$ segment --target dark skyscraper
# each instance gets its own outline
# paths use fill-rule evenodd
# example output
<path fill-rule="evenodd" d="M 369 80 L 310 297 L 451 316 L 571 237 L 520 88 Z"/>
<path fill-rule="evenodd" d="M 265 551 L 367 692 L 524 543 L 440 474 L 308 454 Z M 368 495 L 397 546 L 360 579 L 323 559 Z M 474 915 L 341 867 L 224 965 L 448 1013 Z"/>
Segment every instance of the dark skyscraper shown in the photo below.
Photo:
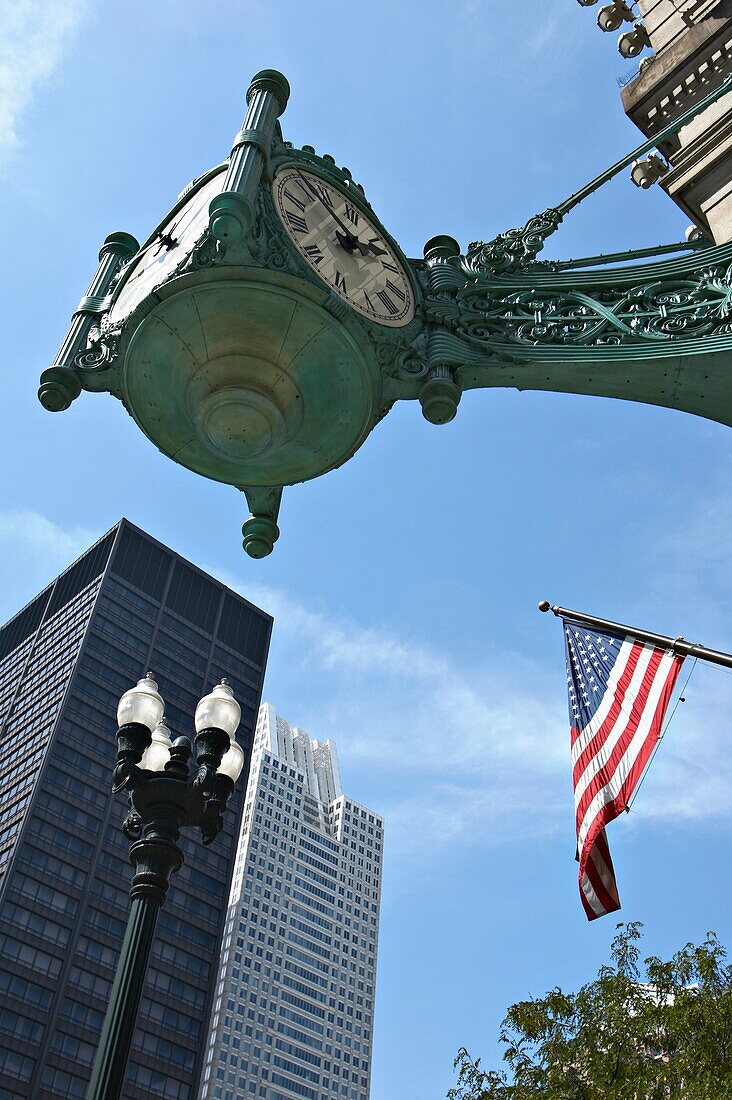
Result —
<path fill-rule="evenodd" d="M 159 684 L 172 734 L 192 734 L 196 701 L 226 675 L 243 710 L 238 739 L 248 757 L 260 697 L 272 623 L 269 616 L 123 519 L 0 630 L 0 1100 L 47 1100 L 84 1096 L 129 909 L 129 843 L 120 830 L 127 808 L 126 796 L 110 794 L 110 777 L 115 755 L 115 714 L 119 696 L 151 668 Z M 236 846 L 248 762 L 227 811 L 225 829 L 209 849 L 195 836 L 184 837 L 185 866 L 176 874 L 160 917 L 123 1093 L 126 1100 L 147 1100 L 150 1096 L 194 1100 L 215 988 L 218 954 Z"/>

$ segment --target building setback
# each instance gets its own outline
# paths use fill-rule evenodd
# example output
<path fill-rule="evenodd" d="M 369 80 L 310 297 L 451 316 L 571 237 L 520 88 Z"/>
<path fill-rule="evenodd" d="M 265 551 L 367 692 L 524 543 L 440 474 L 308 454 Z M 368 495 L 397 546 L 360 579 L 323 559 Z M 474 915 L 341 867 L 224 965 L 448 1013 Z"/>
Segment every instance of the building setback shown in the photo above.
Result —
<path fill-rule="evenodd" d="M 314 740 L 276 715 L 273 707 L 265 702 L 259 712 L 202 1085 L 199 1100 L 344 1100 L 369 1100 L 383 836 L 383 818 L 343 795 L 334 743 Z"/>
<path fill-rule="evenodd" d="M 0 630 L 0 1100 L 47 1100 L 84 1095 L 106 1007 L 129 908 L 129 843 L 120 830 L 127 808 L 126 795 L 111 796 L 110 781 L 115 755 L 115 716 L 118 697 L 151 667 L 160 685 L 172 733 L 192 735 L 195 703 L 211 686 L 227 675 L 243 711 L 238 738 L 248 755 L 261 689 L 272 623 L 269 616 L 123 519 Z M 124 1100 L 145 1100 L 152 1096 L 189 1100 L 196 1096 L 243 799 L 234 792 L 223 831 L 209 849 L 192 835 L 181 840 L 186 863 L 173 880 L 158 926 L 123 1093 Z"/>

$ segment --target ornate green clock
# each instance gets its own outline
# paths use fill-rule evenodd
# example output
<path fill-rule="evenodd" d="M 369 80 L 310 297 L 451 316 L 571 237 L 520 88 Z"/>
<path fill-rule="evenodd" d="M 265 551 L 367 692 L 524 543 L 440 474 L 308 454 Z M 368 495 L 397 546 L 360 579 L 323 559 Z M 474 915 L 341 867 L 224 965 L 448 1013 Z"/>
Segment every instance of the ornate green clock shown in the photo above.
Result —
<path fill-rule="evenodd" d="M 129 234 L 112 233 L 101 250 L 99 267 L 53 364 L 41 377 L 40 400 L 51 412 L 65 409 L 82 390 L 110 392 L 122 401 L 141 429 L 164 454 L 203 476 L 235 486 L 245 492 L 252 513 L 243 526 L 244 547 L 254 558 L 269 554 L 279 534 L 277 520 L 283 487 L 319 476 L 349 460 L 397 399 L 418 399 L 427 419 L 438 425 L 454 418 L 463 391 L 486 386 L 551 389 L 631 398 L 690 411 L 732 424 L 732 386 L 727 365 L 732 347 L 732 246 L 678 245 L 680 257 L 638 264 L 648 253 L 625 254 L 626 266 L 605 268 L 584 260 L 552 265 L 535 260 L 544 240 L 578 201 L 729 89 L 723 84 L 648 143 L 559 206 L 490 241 L 469 246 L 464 255 L 452 237 L 431 237 L 420 260 L 407 260 L 369 205 L 362 188 L 331 157 L 285 143 L 277 119 L 286 106 L 290 88 L 281 74 L 265 69 L 249 87 L 247 115 L 227 161 L 192 182 L 141 249 Z"/>
<path fill-rule="evenodd" d="M 301 255 L 317 275 L 354 310 L 363 317 L 384 326 L 399 329 L 414 319 L 414 296 L 409 275 L 397 249 L 387 241 L 384 233 L 364 211 L 350 188 L 348 192 L 308 170 L 292 166 L 278 172 L 272 184 L 276 209 L 283 225 Z"/>

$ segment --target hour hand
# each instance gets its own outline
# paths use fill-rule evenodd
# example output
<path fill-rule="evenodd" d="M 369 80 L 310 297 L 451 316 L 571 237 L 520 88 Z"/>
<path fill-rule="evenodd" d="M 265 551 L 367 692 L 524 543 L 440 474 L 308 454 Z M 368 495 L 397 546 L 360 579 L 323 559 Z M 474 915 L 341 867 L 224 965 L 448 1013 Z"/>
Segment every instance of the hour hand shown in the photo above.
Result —
<path fill-rule="evenodd" d="M 359 238 L 347 231 L 342 232 L 340 230 L 336 232 L 336 237 L 343 248 L 352 255 L 357 249 L 363 257 L 370 254 L 377 257 L 388 254 L 386 250 L 377 246 L 374 242 L 378 237 L 367 243 L 363 242 Z"/>
<path fill-rule="evenodd" d="M 387 250 L 379 247 L 373 242 L 379 238 L 375 238 L 367 244 L 362 246 L 363 254 L 367 251 L 375 256 L 388 255 Z"/>
<path fill-rule="evenodd" d="M 357 249 L 362 256 L 366 256 L 370 250 L 370 246 L 358 240 L 360 239 L 347 231 L 336 230 L 336 237 L 340 244 L 348 253 L 353 254 Z"/>

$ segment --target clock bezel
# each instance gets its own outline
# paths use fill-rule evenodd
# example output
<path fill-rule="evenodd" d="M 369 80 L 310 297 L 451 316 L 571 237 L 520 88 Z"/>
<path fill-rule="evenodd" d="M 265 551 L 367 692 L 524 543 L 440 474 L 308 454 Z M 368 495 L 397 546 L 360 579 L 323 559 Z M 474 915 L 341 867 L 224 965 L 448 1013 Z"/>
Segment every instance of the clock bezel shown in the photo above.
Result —
<path fill-rule="evenodd" d="M 315 164 L 309 155 L 297 156 L 293 150 L 288 150 L 288 155 L 279 158 L 273 167 L 269 190 L 269 194 L 275 214 L 291 252 L 306 272 L 317 277 L 317 283 L 338 297 L 358 319 L 376 325 L 379 329 L 394 332 L 405 332 L 417 319 L 417 311 L 421 303 L 422 293 L 413 267 L 399 245 L 386 229 L 359 186 L 335 166 Z M 401 266 L 412 293 L 414 313 L 410 320 L 399 324 L 388 324 L 359 311 L 326 280 L 318 274 L 317 268 L 308 262 L 287 229 L 280 215 L 275 195 L 278 177 L 290 168 L 309 173 L 335 189 L 346 199 L 354 204 L 367 219 L 373 223 L 395 254 Z"/>

